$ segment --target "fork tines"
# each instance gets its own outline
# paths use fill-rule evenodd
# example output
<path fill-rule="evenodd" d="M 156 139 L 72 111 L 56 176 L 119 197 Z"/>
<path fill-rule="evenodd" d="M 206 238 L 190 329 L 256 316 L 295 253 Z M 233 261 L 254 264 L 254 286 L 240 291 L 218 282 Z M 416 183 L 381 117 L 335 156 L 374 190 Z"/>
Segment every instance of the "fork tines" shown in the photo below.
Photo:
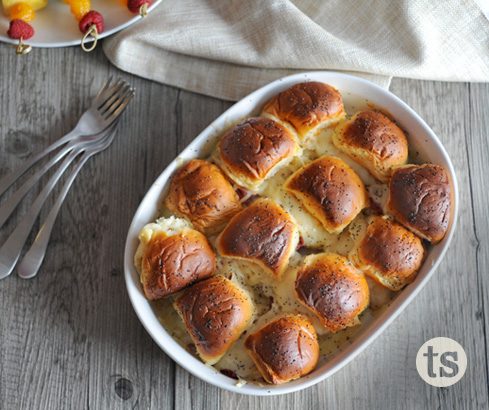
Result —
<path fill-rule="evenodd" d="M 134 95 L 134 90 L 128 83 L 121 79 L 116 80 L 114 84 L 111 85 L 112 79 L 111 77 L 94 100 L 95 106 L 100 115 L 106 120 L 108 120 L 119 115 L 122 110 L 126 107 L 130 100 Z"/>

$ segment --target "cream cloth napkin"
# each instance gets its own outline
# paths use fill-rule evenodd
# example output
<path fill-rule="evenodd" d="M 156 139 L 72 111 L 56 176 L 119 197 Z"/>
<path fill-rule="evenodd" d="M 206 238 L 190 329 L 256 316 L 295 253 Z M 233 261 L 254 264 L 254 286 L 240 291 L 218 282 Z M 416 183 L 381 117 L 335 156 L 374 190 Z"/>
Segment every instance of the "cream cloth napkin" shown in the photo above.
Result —
<path fill-rule="evenodd" d="M 330 0 L 164 0 L 144 20 L 104 42 L 104 51 L 111 62 L 121 69 L 143 77 L 203 94 L 229 100 L 237 100 L 264 84 L 282 76 L 308 70 L 338 70 L 355 73 L 388 88 L 391 76 L 452 81 L 489 81 L 489 21 L 474 0 Z"/>

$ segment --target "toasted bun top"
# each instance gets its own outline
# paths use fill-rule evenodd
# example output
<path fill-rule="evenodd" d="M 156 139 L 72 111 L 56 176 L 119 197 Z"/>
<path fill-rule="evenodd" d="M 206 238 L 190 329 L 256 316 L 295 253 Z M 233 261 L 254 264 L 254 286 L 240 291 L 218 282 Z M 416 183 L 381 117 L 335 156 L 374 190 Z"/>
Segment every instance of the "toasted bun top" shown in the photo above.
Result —
<path fill-rule="evenodd" d="M 357 250 L 360 263 L 357 267 L 374 278 L 385 286 L 395 291 L 399 290 L 413 279 L 415 274 L 420 267 L 423 261 L 424 249 L 421 240 L 415 235 L 400 225 L 385 217 L 375 216 L 371 220 Z"/>
<path fill-rule="evenodd" d="M 245 342 L 245 346 L 265 380 L 270 383 L 279 384 L 298 378 L 312 371 L 317 363 L 319 355 L 319 348 L 316 331 L 310 321 L 303 315 L 287 315 L 272 321 L 248 337 Z"/>
<path fill-rule="evenodd" d="M 328 231 L 334 233 L 341 232 L 367 204 L 367 195 L 364 184 L 356 173 L 343 161 L 337 157 L 323 156 L 300 169 L 291 176 L 286 183 L 286 188 L 299 199 L 308 211 L 319 220 Z"/>
<path fill-rule="evenodd" d="M 232 218 L 217 240 L 217 248 L 220 254 L 227 257 L 233 257 L 256 262 L 276 276 L 280 276 L 287 265 L 289 257 L 295 249 L 298 239 L 298 231 L 295 223 L 286 211 L 270 199 L 259 199 Z"/>
<path fill-rule="evenodd" d="M 197 351 L 204 361 L 210 364 L 216 363 L 239 337 L 249 324 L 253 311 L 253 305 L 247 294 L 230 280 L 222 276 L 217 275 L 200 282 L 185 290 L 179 298 L 175 301 L 174 305 L 182 318 L 187 329 L 196 346 Z"/>
<path fill-rule="evenodd" d="M 218 150 L 221 164 L 228 175 L 239 184 L 243 184 L 243 180 L 249 181 L 248 185 L 262 181 L 272 169 L 283 159 L 294 155 L 297 145 L 294 138 L 286 128 L 271 119 L 262 117 L 248 119 L 230 129 L 221 139 L 218 146 Z"/>
<path fill-rule="evenodd" d="M 387 116 L 375 111 L 364 111 L 354 115 L 352 119 L 339 129 L 333 140 L 336 146 L 366 167 L 376 178 L 382 181 L 387 181 L 394 166 L 404 165 L 408 158 L 408 144 L 407 139 L 403 131 L 392 121 Z"/>
<path fill-rule="evenodd" d="M 429 164 L 421 165 L 408 165 L 395 170 L 390 181 L 389 188 L 388 210 L 399 222 L 418 235 L 433 243 L 439 242 L 444 236 L 448 228 L 451 205 L 451 189 L 448 174 L 442 166 Z"/>
<path fill-rule="evenodd" d="M 195 228 L 208 234 L 215 233 L 236 213 L 242 208 L 237 194 L 216 165 L 204 160 L 193 159 L 176 171 L 171 181 L 169 191 L 165 203 L 169 210 L 190 220 Z"/>
<path fill-rule="evenodd" d="M 179 234 L 168 236 L 162 232 L 155 233 L 147 245 L 142 258 L 141 267 L 141 280 L 146 297 L 151 300 L 158 299 L 170 295 L 199 280 L 206 278 L 213 274 L 216 268 L 216 257 L 205 236 L 199 232 L 192 229 L 185 229 Z"/>
<path fill-rule="evenodd" d="M 344 116 L 344 109 L 341 94 L 333 87 L 327 84 L 319 82 L 307 82 L 297 84 L 282 92 L 268 102 L 264 108 L 264 113 L 272 115 L 281 120 L 292 124 L 299 134 L 304 137 L 310 131 L 323 123 L 328 124 L 332 121 Z"/>
<path fill-rule="evenodd" d="M 362 274 L 353 267 L 345 257 L 332 253 L 325 253 L 306 257 L 304 264 L 298 272 L 295 284 L 295 290 L 300 301 L 307 307 L 317 314 L 323 325 L 332 332 L 336 332 L 354 324 L 358 316 L 367 306 L 369 302 L 369 290 L 366 280 Z"/>

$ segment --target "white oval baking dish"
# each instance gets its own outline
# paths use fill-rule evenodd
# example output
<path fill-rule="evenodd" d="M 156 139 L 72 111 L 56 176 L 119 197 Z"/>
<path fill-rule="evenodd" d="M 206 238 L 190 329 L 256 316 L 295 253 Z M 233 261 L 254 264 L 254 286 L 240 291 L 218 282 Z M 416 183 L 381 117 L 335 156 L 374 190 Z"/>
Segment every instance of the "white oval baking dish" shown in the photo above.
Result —
<path fill-rule="evenodd" d="M 124 265 L 127 290 L 134 309 L 141 322 L 156 343 L 174 360 L 191 373 L 207 382 L 227 390 L 249 395 L 275 395 L 297 391 L 315 384 L 327 378 L 344 366 L 356 356 L 386 328 L 413 299 L 430 278 L 446 252 L 455 230 L 458 207 L 458 190 L 455 172 L 449 157 L 438 138 L 425 122 L 406 104 L 393 94 L 368 81 L 353 76 L 332 72 L 310 72 L 289 76 L 275 81 L 261 88 L 247 96 L 227 110 L 203 131 L 195 139 L 162 173 L 153 184 L 143 199 L 135 214 L 129 229 L 126 243 Z M 348 346 L 310 374 L 295 381 L 277 386 L 261 386 L 249 383 L 242 386 L 236 385 L 236 381 L 223 375 L 213 368 L 204 364 L 189 353 L 175 341 L 160 323 L 150 304 L 143 294 L 138 275 L 133 264 L 133 257 L 138 244 L 138 233 L 145 224 L 155 219 L 170 177 L 183 160 L 206 156 L 216 139 L 231 125 L 248 116 L 257 114 L 268 99 L 294 84 L 305 81 L 319 81 L 334 85 L 344 96 L 351 95 L 360 96 L 376 106 L 389 112 L 407 132 L 411 151 L 417 151 L 425 161 L 443 165 L 450 175 L 453 192 L 453 199 L 451 221 L 445 238 L 437 245 L 432 247 L 415 281 L 398 294 L 387 309 L 370 324 L 364 328 Z"/>

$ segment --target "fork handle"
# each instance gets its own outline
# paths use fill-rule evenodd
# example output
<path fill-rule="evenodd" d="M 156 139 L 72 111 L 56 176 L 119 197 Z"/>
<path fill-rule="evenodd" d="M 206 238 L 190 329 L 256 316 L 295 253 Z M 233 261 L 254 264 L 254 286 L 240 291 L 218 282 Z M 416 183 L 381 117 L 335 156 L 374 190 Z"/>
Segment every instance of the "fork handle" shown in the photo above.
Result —
<path fill-rule="evenodd" d="M 79 149 L 72 151 L 53 175 L 37 197 L 30 210 L 25 216 L 0 249 L 0 280 L 11 274 L 20 255 L 23 247 L 45 201 L 56 184 L 62 175 L 72 162 L 81 152 Z"/>
<path fill-rule="evenodd" d="M 26 162 L 20 167 L 14 171 L 4 177 L 0 181 L 0 196 L 19 178 L 29 169 L 36 163 L 44 157 L 56 149 L 65 144 L 76 137 L 80 136 L 80 132 L 75 128 L 63 137 L 59 139 L 51 145 L 41 152 L 35 155 Z"/>
<path fill-rule="evenodd" d="M 0 206 L 0 229 L 24 197 L 41 177 L 59 161 L 69 153 L 74 147 L 73 141 L 65 146 L 49 161 L 17 190 Z"/>
<path fill-rule="evenodd" d="M 17 268 L 17 272 L 18 276 L 24 279 L 29 279 L 36 276 L 44 259 L 54 224 L 61 207 L 72 185 L 78 174 L 87 161 L 95 152 L 91 151 L 87 151 L 79 161 L 69 176 L 64 185 L 61 192 L 55 202 L 31 247 L 25 255 Z"/>

